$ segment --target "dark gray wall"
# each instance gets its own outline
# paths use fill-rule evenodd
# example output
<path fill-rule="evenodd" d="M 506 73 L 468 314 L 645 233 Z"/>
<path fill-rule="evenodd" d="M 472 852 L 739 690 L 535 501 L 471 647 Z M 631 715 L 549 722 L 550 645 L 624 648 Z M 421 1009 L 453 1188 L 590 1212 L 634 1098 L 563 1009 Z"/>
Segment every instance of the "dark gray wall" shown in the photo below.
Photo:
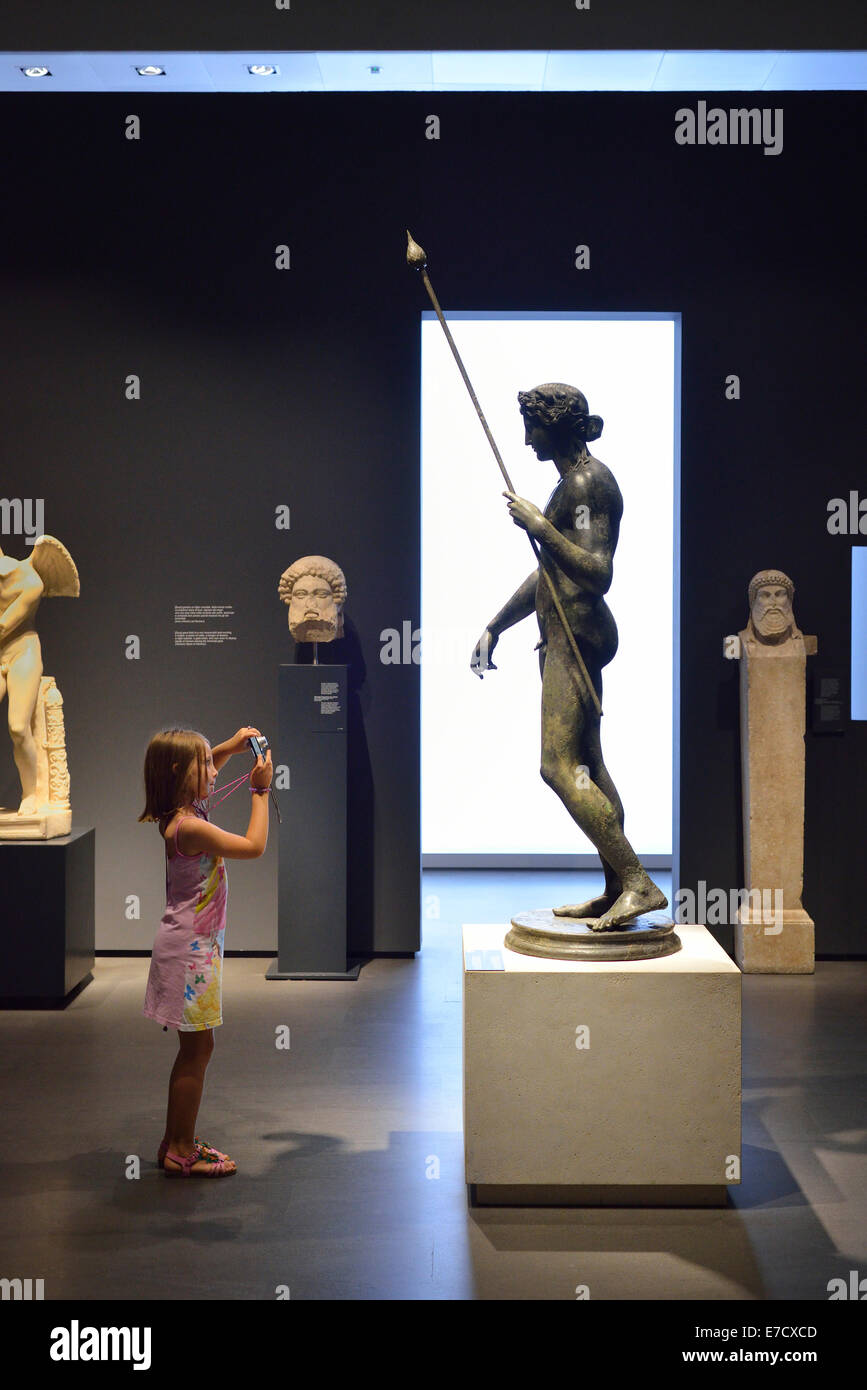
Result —
<path fill-rule="evenodd" d="M 768 158 L 757 147 L 678 147 L 673 113 L 693 96 L 487 95 L 136 97 L 144 139 L 123 140 L 129 97 L 5 97 L 2 178 L 11 199 L 1 233 L 3 340 L 14 345 L 2 392 L 4 457 L 0 495 L 46 497 L 46 528 L 68 543 L 82 570 L 82 599 L 43 605 L 46 661 L 65 689 L 76 820 L 97 824 L 99 945 L 148 946 L 161 906 L 161 854 L 153 828 L 138 827 L 140 754 L 149 732 L 166 720 L 191 720 L 217 740 L 248 719 L 273 728 L 276 666 L 289 648 L 275 581 L 289 558 L 321 548 L 344 563 L 359 646 L 359 706 L 364 732 L 352 781 L 360 822 L 356 941 L 379 950 L 402 950 L 418 936 L 418 670 L 380 665 L 379 631 L 418 618 L 418 338 L 424 291 L 404 266 L 404 226 L 428 248 L 434 282 L 446 309 L 679 310 L 683 316 L 683 418 L 680 843 L 680 884 L 736 887 L 741 876 L 736 667 L 721 660 L 722 636 L 744 625 L 746 582 L 760 566 L 779 565 L 796 580 L 799 626 L 818 635 L 823 664 L 849 663 L 849 538 L 828 535 L 826 501 L 864 484 L 860 422 L 863 302 L 862 225 L 855 207 L 864 136 L 863 94 L 762 96 L 785 111 L 783 154 Z M 867 724 L 847 725 L 839 738 L 807 736 L 807 904 L 817 921 L 820 952 L 862 949 L 855 875 L 867 802 L 864 778 Z M 232 867 L 232 946 L 274 943 L 274 872 L 269 860 Z M 238 643 L 194 652 L 172 648 L 174 602 L 234 602 Z M 133 370 L 144 378 L 141 403 L 123 401 L 123 377 Z M 142 894 L 142 922 L 123 921 L 124 895 Z M 273 247 L 291 244 L 292 271 L 273 269 Z M 292 532 L 274 531 L 273 508 L 292 506 Z M 591 271 L 573 269 L 573 247 L 591 244 Z M 127 633 L 143 637 L 142 661 L 124 659 Z M 741 375 L 742 400 L 724 399 L 726 374 Z M 424 139 L 428 113 L 441 115 L 442 139 Z M 648 777 L 668 778 L 655 763 L 648 731 Z M 647 520 L 647 562 L 654 563 L 652 517 Z M 718 106 L 747 104 L 715 93 Z"/>
<path fill-rule="evenodd" d="M 419 621 L 418 291 L 403 264 L 402 205 L 368 216 L 372 193 L 391 180 L 392 156 L 377 128 L 384 111 L 364 130 L 355 109 L 278 103 L 148 101 L 143 141 L 133 146 L 122 138 L 123 101 L 52 99 L 46 104 L 6 103 L 21 139 L 2 156 L 4 178 L 23 192 L 2 232 L 4 334 L 17 347 L 3 386 L 4 450 L 0 496 L 46 498 L 45 528 L 66 542 L 82 573 L 80 600 L 44 602 L 39 621 L 47 667 L 65 691 L 75 821 L 96 824 L 98 945 L 148 948 L 162 908 L 162 853 L 154 827 L 140 825 L 142 752 L 151 732 L 167 723 L 192 723 L 218 742 L 247 720 L 275 734 L 277 665 L 293 650 L 276 582 L 287 563 L 308 552 L 338 558 L 348 577 L 350 632 L 330 659 L 352 656 L 356 687 L 353 705 L 352 945 L 357 949 L 412 950 L 418 945 L 418 668 L 381 665 L 378 638 L 382 628 Z M 275 831 L 264 861 L 231 865 L 231 947 L 270 947 L 276 940 Z M 196 650 L 173 647 L 175 603 L 232 603 L 238 642 Z M 218 814 L 230 828 L 243 829 L 250 795 L 241 789 Z M 142 897 L 142 921 L 126 923 L 123 901 L 132 892 Z M 4 801 L 15 793 L 6 738 L 2 740 Z M 274 246 L 290 243 L 293 270 L 274 270 Z M 142 401 L 123 399 L 128 372 L 141 374 Z M 275 507 L 291 507 L 291 531 L 275 530 Z M 126 635 L 141 637 L 141 660 L 125 659 Z M 328 153 L 344 143 L 348 166 L 340 170 Z"/>
<path fill-rule="evenodd" d="M 663 0 L 590 0 L 588 9 L 577 10 L 572 0 L 475 0 L 370 0 L 361 6 L 356 0 L 292 0 L 288 8 L 278 10 L 273 0 L 254 5 L 233 0 L 151 0 L 144 6 L 119 5 L 116 0 L 39 0 L 5 0 L 0 28 L 0 49 L 114 49 L 169 48 L 249 50 L 256 47 L 275 50 L 480 48 L 485 49 L 584 49 L 677 48 L 746 49 L 751 47 L 824 49 L 858 47 L 867 42 L 867 14 L 855 0 L 740 0 Z"/>

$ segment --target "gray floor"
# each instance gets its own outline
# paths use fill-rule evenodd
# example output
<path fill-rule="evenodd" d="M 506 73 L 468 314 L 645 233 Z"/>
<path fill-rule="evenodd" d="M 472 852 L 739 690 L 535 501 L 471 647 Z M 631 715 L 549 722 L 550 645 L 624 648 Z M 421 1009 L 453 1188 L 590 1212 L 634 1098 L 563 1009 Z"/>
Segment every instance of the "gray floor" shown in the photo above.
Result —
<path fill-rule="evenodd" d="M 274 1299 L 277 1287 L 288 1284 L 293 1299 L 574 1299 L 576 1284 L 589 1284 L 592 1299 L 826 1299 L 829 1279 L 867 1268 L 867 1075 L 864 1019 L 867 965 L 820 962 L 814 977 L 744 977 L 744 1178 L 728 1210 L 469 1210 L 462 1172 L 460 922 L 494 921 L 514 909 L 572 897 L 576 876 L 435 872 L 424 875 L 424 948 L 417 959 L 369 962 L 357 983 L 265 982 L 262 959 L 227 959 L 223 1011 L 198 1131 L 233 1155 L 240 1171 L 229 1180 L 168 1182 L 154 1165 L 176 1037 L 141 1016 L 147 959 L 98 958 L 94 981 L 63 1013 L 0 1012 L 1 1277 L 44 1278 L 46 1299 Z M 281 1025 L 291 1029 L 289 1050 L 274 1045 Z M 134 1155 L 142 1161 L 138 1180 L 124 1175 Z"/>

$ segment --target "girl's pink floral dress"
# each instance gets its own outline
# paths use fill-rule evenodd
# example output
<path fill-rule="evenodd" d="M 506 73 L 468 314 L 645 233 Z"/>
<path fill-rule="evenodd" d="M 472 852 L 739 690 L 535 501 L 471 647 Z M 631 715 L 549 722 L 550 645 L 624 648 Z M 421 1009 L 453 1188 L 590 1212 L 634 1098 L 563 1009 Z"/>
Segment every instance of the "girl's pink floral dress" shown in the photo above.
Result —
<path fill-rule="evenodd" d="M 152 953 L 143 1014 L 164 1025 L 184 1031 L 197 1031 L 222 1025 L 222 965 L 228 885 L 223 856 L 186 855 L 178 849 L 177 836 L 181 821 L 190 817 L 181 817 L 173 837 L 174 853 L 170 857 L 166 841 L 166 910 L 157 932 Z"/>

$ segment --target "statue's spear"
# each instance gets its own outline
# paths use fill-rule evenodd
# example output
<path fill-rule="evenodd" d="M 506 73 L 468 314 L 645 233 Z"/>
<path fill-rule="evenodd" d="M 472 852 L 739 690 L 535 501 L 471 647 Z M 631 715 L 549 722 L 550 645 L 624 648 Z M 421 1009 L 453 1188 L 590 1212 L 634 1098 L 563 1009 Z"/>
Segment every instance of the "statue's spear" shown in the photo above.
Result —
<path fill-rule="evenodd" d="M 427 255 L 407 229 L 407 264 L 420 272 L 424 284 L 470 396 L 509 492 L 514 494 L 515 490 L 452 336 L 427 273 Z M 577 669 L 598 713 L 602 714 L 601 705 L 572 631 L 567 620 L 550 574 L 543 561 L 536 539 L 527 531 L 529 541 L 537 560 L 540 572 L 546 580 L 552 600 L 575 658 Z"/>

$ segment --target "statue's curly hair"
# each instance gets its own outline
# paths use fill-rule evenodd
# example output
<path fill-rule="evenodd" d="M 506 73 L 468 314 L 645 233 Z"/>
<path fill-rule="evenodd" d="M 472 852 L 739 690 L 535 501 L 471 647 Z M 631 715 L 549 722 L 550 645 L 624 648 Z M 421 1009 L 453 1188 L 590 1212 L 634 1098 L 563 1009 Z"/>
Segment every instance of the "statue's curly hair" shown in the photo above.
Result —
<path fill-rule="evenodd" d="M 781 585 L 785 587 L 791 602 L 795 591 L 795 586 L 789 577 L 780 571 L 774 570 L 765 570 L 756 574 L 750 582 L 749 587 L 749 603 L 751 607 L 759 588 L 769 585 Z"/>
<path fill-rule="evenodd" d="M 280 579 L 278 587 L 278 593 L 281 600 L 288 605 L 296 581 L 304 575 L 311 574 L 324 579 L 330 584 L 335 601 L 338 606 L 345 604 L 347 596 L 347 588 L 345 578 L 341 569 L 336 563 L 323 556 L 306 556 L 296 561 L 285 570 Z"/>
<path fill-rule="evenodd" d="M 576 434 L 585 442 L 591 442 L 601 435 L 604 423 L 601 417 L 589 414 L 587 399 L 578 389 L 564 383 L 545 383 L 529 391 L 518 393 L 519 407 L 526 422 L 534 422 L 542 427 L 559 433 Z"/>

